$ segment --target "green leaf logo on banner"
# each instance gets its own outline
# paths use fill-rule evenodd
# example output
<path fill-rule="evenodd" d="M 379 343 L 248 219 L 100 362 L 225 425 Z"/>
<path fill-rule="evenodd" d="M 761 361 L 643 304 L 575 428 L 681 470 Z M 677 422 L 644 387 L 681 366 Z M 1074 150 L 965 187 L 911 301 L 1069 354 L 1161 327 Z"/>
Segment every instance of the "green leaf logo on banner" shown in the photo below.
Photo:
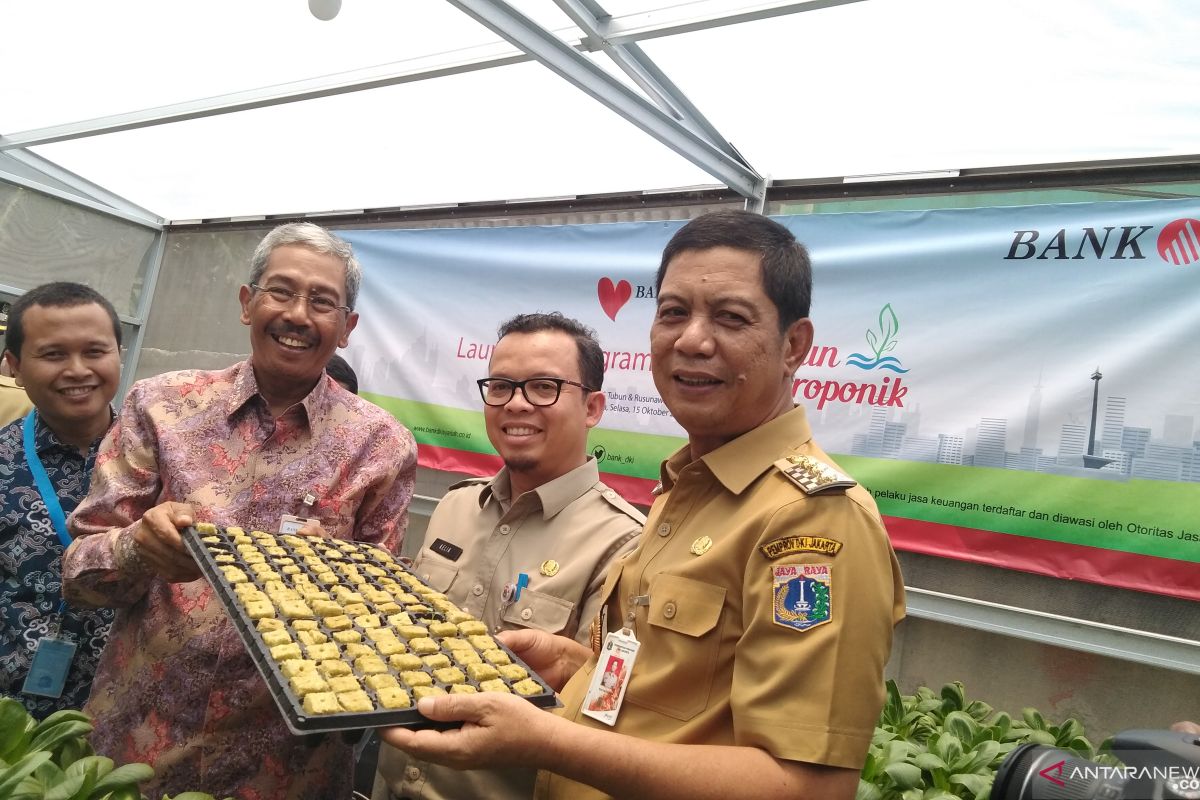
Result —
<path fill-rule="evenodd" d="M 878 322 L 879 332 L 868 329 L 865 335 L 872 352 L 871 355 L 855 353 L 848 357 L 846 363 L 866 370 L 884 369 L 898 373 L 908 372 L 897 357 L 884 355 L 896 348 L 898 341 L 897 337 L 900 327 L 899 320 L 890 303 L 883 306 L 879 313 Z"/>

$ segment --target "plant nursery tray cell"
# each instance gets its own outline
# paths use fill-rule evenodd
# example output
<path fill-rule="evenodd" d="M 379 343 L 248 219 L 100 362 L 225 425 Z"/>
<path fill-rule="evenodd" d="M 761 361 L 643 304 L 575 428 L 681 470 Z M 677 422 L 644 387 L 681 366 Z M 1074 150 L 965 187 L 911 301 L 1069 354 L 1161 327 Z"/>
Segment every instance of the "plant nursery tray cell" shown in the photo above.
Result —
<path fill-rule="evenodd" d="M 368 543 L 268 533 L 202 524 L 185 529 L 182 541 L 226 609 L 290 729 L 298 735 L 390 726 L 445 728 L 460 724 L 429 721 L 414 708 L 420 696 L 445 692 L 509 691 L 523 696 L 540 708 L 558 707 L 557 696 L 511 651 L 489 636 L 485 626 L 432 589 L 386 551 Z"/>

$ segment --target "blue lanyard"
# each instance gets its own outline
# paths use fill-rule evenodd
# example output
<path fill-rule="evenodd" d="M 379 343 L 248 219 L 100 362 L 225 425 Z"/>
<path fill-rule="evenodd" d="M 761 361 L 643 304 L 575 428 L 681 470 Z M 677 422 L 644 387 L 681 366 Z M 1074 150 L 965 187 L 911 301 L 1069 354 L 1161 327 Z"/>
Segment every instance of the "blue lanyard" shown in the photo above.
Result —
<path fill-rule="evenodd" d="M 33 478 L 59 539 L 65 550 L 73 542 L 67 530 L 65 515 L 58 497 L 53 488 L 46 470 L 36 451 L 35 438 L 36 410 L 31 410 L 25 418 L 23 425 L 23 442 L 26 463 L 32 474 Z"/>
<path fill-rule="evenodd" d="M 54 490 L 44 466 L 36 450 L 35 441 L 36 409 L 29 411 L 23 422 L 23 440 L 25 459 L 52 523 L 65 551 L 70 545 L 72 540 L 67 530 L 66 519 L 57 494 Z M 58 612 L 60 619 L 66 608 L 67 604 L 60 591 Z"/>

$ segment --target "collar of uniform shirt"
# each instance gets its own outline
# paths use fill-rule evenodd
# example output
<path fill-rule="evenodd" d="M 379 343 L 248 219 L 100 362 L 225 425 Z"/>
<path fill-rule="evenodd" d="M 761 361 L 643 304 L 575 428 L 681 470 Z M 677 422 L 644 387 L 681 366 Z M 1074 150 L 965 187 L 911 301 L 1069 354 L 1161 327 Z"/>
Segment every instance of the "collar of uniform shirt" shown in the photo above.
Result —
<path fill-rule="evenodd" d="M 588 456 L 586 462 L 578 467 L 539 487 L 536 491 L 541 500 L 544 519 L 549 520 L 579 498 L 599 482 L 599 472 L 597 462 L 592 456 Z"/>
<path fill-rule="evenodd" d="M 548 520 L 552 518 L 584 494 L 599 482 L 599 472 L 596 460 L 589 455 L 587 461 L 578 467 L 532 490 L 540 502 L 544 520 Z M 506 466 L 490 481 L 481 493 L 478 501 L 481 509 L 491 500 L 500 503 L 501 507 L 507 511 L 512 506 L 511 485 Z"/>
<path fill-rule="evenodd" d="M 812 437 L 803 407 L 798 407 L 748 432 L 731 442 L 705 455 L 701 459 L 726 489 L 735 494 L 740 494 L 767 470 L 773 468 L 773 463 L 792 449 L 795 443 L 804 444 L 810 441 Z M 780 450 L 780 442 L 790 443 L 788 449 Z"/>

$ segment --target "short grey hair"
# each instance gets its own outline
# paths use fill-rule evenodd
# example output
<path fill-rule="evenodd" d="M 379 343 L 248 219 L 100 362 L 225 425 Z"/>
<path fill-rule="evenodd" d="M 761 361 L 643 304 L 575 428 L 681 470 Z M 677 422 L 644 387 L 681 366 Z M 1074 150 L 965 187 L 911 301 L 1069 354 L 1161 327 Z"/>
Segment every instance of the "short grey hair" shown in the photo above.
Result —
<path fill-rule="evenodd" d="M 299 245 L 321 254 L 334 256 L 345 264 L 345 289 L 347 306 L 354 310 L 362 278 L 362 270 L 350 244 L 327 230 L 313 223 L 301 222 L 278 226 L 265 236 L 257 246 L 252 256 L 249 283 L 258 284 L 264 274 L 271 252 L 280 246 Z"/>

